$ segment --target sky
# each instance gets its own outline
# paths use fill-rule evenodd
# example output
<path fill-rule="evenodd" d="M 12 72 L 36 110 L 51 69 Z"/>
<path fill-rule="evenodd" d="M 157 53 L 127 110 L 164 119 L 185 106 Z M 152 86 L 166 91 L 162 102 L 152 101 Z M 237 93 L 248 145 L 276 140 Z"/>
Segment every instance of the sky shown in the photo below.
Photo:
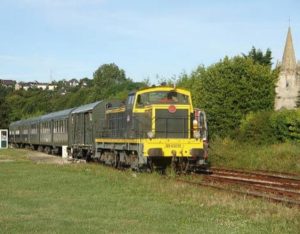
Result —
<path fill-rule="evenodd" d="M 95 70 L 104 63 L 114 63 L 125 70 L 127 76 L 136 81 L 142 81 L 149 78 L 152 83 L 157 82 L 157 76 L 168 78 L 178 76 L 184 72 L 190 73 L 199 65 L 208 66 L 219 61 L 226 56 L 232 56 L 249 52 L 252 46 L 264 51 L 269 47 L 274 55 L 273 63 L 281 60 L 286 36 L 290 20 L 296 57 L 300 60 L 300 1 L 294 0 L 248 0 L 240 1 L 228 0 L 224 1 L 218 0 L 203 1 L 198 0 L 96 0 L 0 0 L 0 79 L 13 79 L 19 81 L 32 81 L 49 82 L 56 80 L 88 77 L 92 78 Z"/>

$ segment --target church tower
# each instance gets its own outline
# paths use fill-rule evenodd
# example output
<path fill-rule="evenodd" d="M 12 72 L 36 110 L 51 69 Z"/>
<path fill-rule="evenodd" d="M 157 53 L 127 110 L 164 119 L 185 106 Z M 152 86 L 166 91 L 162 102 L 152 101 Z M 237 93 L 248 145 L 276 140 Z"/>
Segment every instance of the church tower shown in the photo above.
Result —
<path fill-rule="evenodd" d="M 275 91 L 276 91 L 275 110 L 279 110 L 283 108 L 287 109 L 291 109 L 296 108 L 296 105 L 300 90 L 300 75 L 299 70 L 300 66 L 297 63 L 292 38 L 291 29 L 289 26 L 288 31 L 282 61 L 280 69 L 280 72 L 278 80 Z"/>

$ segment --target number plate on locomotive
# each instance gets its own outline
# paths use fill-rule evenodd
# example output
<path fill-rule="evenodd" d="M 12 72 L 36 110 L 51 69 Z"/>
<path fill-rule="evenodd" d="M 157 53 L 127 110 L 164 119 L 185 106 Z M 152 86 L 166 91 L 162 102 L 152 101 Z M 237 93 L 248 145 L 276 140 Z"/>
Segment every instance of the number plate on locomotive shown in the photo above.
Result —
<path fill-rule="evenodd" d="M 180 144 L 173 143 L 169 143 L 164 146 L 167 148 L 182 148 L 182 145 Z"/>

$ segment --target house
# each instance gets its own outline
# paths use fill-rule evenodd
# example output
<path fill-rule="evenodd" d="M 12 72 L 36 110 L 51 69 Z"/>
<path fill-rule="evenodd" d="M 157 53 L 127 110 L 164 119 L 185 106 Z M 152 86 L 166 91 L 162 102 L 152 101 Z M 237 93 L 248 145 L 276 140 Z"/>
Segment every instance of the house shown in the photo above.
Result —
<path fill-rule="evenodd" d="M 32 82 L 28 82 L 26 83 L 20 82 L 21 87 L 25 90 L 28 90 L 30 87 L 31 89 L 34 83 Z"/>
<path fill-rule="evenodd" d="M 46 90 L 48 87 L 48 83 L 40 83 L 37 81 L 36 80 L 33 86 L 34 87 L 38 88 L 39 89 Z"/>
<path fill-rule="evenodd" d="M 8 87 L 15 87 L 16 81 L 14 80 L 7 80 L 1 79 L 0 82 L 3 86 Z"/>
<path fill-rule="evenodd" d="M 69 86 L 74 87 L 75 87 L 79 85 L 79 81 L 76 79 L 72 79 L 67 82 Z"/>
<path fill-rule="evenodd" d="M 48 84 L 48 87 L 47 85 L 48 90 L 51 90 L 52 91 L 57 88 L 57 85 L 55 84 Z"/>
<path fill-rule="evenodd" d="M 23 88 L 21 83 L 16 83 L 15 86 L 15 90 L 19 90 Z"/>
<path fill-rule="evenodd" d="M 16 83 L 14 87 L 15 87 L 15 90 L 19 90 L 21 89 L 28 90 L 30 88 L 35 88 L 45 90 L 47 89 L 52 91 L 58 86 L 55 84 L 41 83 L 37 81 L 33 82 L 22 82 Z"/>

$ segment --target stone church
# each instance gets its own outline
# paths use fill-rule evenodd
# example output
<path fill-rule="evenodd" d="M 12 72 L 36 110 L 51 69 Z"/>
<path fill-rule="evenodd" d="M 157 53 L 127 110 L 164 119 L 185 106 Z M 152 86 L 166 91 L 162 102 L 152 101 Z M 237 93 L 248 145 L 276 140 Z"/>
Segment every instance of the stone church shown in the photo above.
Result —
<path fill-rule="evenodd" d="M 275 106 L 275 110 L 279 110 L 284 108 L 287 109 L 292 109 L 296 108 L 297 102 L 300 95 L 300 62 L 297 62 L 293 45 L 292 35 L 291 33 L 291 29 L 289 26 L 285 46 L 282 61 L 280 67 L 280 72 L 278 81 L 275 89 L 276 93 Z"/>

